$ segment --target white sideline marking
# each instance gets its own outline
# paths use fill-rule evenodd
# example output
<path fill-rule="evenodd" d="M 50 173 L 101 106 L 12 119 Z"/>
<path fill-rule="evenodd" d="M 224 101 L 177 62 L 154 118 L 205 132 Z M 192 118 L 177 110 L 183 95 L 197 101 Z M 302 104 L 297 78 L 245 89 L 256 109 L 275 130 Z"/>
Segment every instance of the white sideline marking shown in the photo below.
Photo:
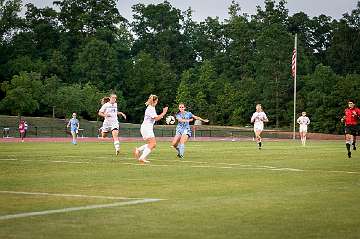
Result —
<path fill-rule="evenodd" d="M 45 215 L 70 212 L 74 211 L 87 210 L 103 208 L 107 208 L 120 206 L 129 205 L 133 205 L 159 201 L 162 199 L 143 199 L 141 200 L 136 200 L 125 202 L 120 202 L 108 204 L 103 204 L 91 205 L 79 207 L 64 208 L 62 209 L 50 210 L 34 212 L 24 213 L 15 214 L 0 216 L 0 220 L 5 220 L 17 218 L 21 218 L 34 216 Z"/>
<path fill-rule="evenodd" d="M 12 191 L 0 191 L 0 193 L 9 194 L 17 194 L 28 195 L 47 196 L 68 197 L 73 197 L 90 198 L 103 199 L 122 200 L 126 199 L 130 200 L 134 200 L 143 199 L 145 198 L 136 198 L 122 197 L 104 196 L 96 196 L 88 195 L 70 194 L 63 194 L 53 193 L 35 192 L 30 192 Z"/>
<path fill-rule="evenodd" d="M 153 159 L 150 161 L 171 161 L 177 163 L 185 163 L 202 164 L 201 166 L 189 165 L 189 167 L 196 168 L 214 168 L 223 169 L 254 170 L 260 170 L 279 171 L 302 172 L 316 172 L 337 173 L 356 174 L 360 174 L 360 172 L 351 171 L 329 170 L 306 169 L 288 168 L 280 168 L 272 166 L 260 165 L 235 164 L 233 163 L 213 163 L 213 165 L 205 165 L 210 164 L 209 162 L 189 161 L 164 160 L 158 159 Z M 14 159 L 2 159 L 1 161 L 15 161 L 38 162 L 55 163 L 78 164 L 100 164 L 104 162 L 77 161 L 57 160 L 54 161 L 52 160 L 30 160 L 22 159 L 24 160 Z M 121 160 L 116 160 L 116 163 L 126 165 L 142 166 L 155 167 L 172 167 L 178 165 L 156 164 L 141 164 L 137 162 L 134 158 L 123 158 L 126 159 L 130 159 L 134 161 L 133 163 L 129 162 L 125 162 Z M 218 166 L 212 166 L 214 165 L 220 165 Z"/>
<path fill-rule="evenodd" d="M 76 207 L 72 207 L 68 208 L 58 209 L 42 211 L 23 213 L 13 214 L 0 216 L 0 220 L 5 220 L 17 218 L 31 217 L 32 216 L 46 215 L 58 213 L 62 213 L 75 211 L 95 209 L 112 207 L 128 205 L 133 205 L 147 203 L 161 201 L 165 199 L 145 198 L 135 198 L 119 197 L 105 196 L 101 196 L 81 195 L 48 193 L 38 192 L 30 192 L 8 191 L 0 191 L 0 193 L 9 194 L 33 195 L 42 196 L 48 196 L 69 197 L 73 197 L 94 198 L 101 199 L 124 200 L 131 200 L 133 201 L 122 202 L 118 202 L 107 204 L 98 204 Z"/>
<path fill-rule="evenodd" d="M 273 168 L 269 170 L 280 171 L 298 171 L 296 172 L 305 171 L 301 169 L 289 168 Z"/>

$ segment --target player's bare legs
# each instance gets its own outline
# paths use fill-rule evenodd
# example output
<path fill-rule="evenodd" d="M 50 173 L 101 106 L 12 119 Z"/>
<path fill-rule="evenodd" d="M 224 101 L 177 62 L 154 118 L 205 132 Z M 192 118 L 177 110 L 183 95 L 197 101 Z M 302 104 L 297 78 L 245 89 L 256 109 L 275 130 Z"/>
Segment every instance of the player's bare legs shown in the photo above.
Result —
<path fill-rule="evenodd" d="M 112 135 L 115 149 L 116 155 L 118 155 L 120 151 L 120 145 L 118 135 L 119 132 L 118 129 L 114 129 L 113 131 L 112 129 Z"/>
<path fill-rule="evenodd" d="M 135 149 L 135 155 L 141 163 L 148 163 L 151 162 L 146 159 L 147 157 L 156 146 L 157 143 L 155 137 L 152 137 L 147 139 L 147 144 L 144 145 L 139 148 Z M 140 154 L 140 153 L 142 150 L 141 157 Z"/>
<path fill-rule="evenodd" d="M 356 150 L 356 135 L 353 135 L 353 140 L 352 147 L 353 145 L 353 150 Z"/>
<path fill-rule="evenodd" d="M 255 131 L 256 142 L 258 145 L 259 149 L 261 149 L 262 145 L 262 140 L 261 135 L 262 131 L 258 130 Z"/>
<path fill-rule="evenodd" d="M 177 152 L 177 156 L 180 157 L 180 152 L 178 146 L 178 145 L 180 141 L 181 137 L 180 135 L 176 135 L 173 139 L 171 147 L 173 147 Z"/>
<path fill-rule="evenodd" d="M 181 135 L 180 142 L 178 146 L 179 156 L 178 156 L 181 160 L 184 156 L 185 148 L 185 144 L 187 141 L 189 137 L 190 136 L 186 134 L 182 134 L 184 135 Z"/>
<path fill-rule="evenodd" d="M 349 134 L 345 134 L 346 147 L 348 152 L 348 158 L 351 158 L 351 151 L 350 146 L 351 148 L 351 144 L 353 141 L 353 135 Z"/>

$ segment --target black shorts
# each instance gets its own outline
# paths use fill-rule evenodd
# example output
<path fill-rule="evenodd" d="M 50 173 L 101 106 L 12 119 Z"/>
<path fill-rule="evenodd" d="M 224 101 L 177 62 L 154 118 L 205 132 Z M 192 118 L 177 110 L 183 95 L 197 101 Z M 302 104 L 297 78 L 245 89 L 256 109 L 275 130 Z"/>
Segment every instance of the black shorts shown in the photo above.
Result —
<path fill-rule="evenodd" d="M 345 134 L 349 134 L 355 136 L 359 135 L 359 126 L 357 125 L 347 125 L 349 126 L 345 126 Z"/>

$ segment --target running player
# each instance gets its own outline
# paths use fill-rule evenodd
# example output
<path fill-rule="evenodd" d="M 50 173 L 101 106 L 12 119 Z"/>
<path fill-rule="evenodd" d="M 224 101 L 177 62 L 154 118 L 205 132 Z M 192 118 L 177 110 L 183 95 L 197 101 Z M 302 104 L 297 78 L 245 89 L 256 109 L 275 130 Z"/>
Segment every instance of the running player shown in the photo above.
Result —
<path fill-rule="evenodd" d="M 109 102 L 103 104 L 98 113 L 99 116 L 104 117 L 104 120 L 102 128 L 102 134 L 104 138 L 106 134 L 110 132 L 112 133 L 113 141 L 116 155 L 118 155 L 120 151 L 119 134 L 119 128 L 118 115 L 120 115 L 125 119 L 126 119 L 126 115 L 122 112 L 118 112 L 117 104 L 116 102 L 117 98 L 116 94 L 112 94 L 111 93 Z"/>
<path fill-rule="evenodd" d="M 256 107 L 256 112 L 254 112 L 251 118 L 251 123 L 254 123 L 254 131 L 256 139 L 257 145 L 258 143 L 258 148 L 261 149 L 262 145 L 262 143 L 261 134 L 264 128 L 264 122 L 268 122 L 269 121 L 265 113 L 263 112 L 261 104 L 257 104 Z"/>
<path fill-rule="evenodd" d="M 135 148 L 134 153 L 135 157 L 139 160 L 140 163 L 148 163 L 151 162 L 147 160 L 147 157 L 156 146 L 156 139 L 153 131 L 153 127 L 155 122 L 161 120 L 165 115 L 168 109 L 168 107 L 164 107 L 162 113 L 158 115 L 157 115 L 155 107 L 157 105 L 158 101 L 158 97 L 155 95 L 150 95 L 146 103 L 145 104 L 147 107 L 145 111 L 143 123 L 142 122 L 140 131 L 143 138 L 146 142 L 147 143 L 138 148 Z"/>
<path fill-rule="evenodd" d="M 26 128 L 25 123 L 25 121 L 23 120 L 21 120 L 18 127 L 20 136 L 22 142 L 24 142 L 24 138 L 25 138 L 26 131 L 25 126 Z"/>
<path fill-rule="evenodd" d="M 184 156 L 185 148 L 185 144 L 189 138 L 192 134 L 191 128 L 189 123 L 195 119 L 204 122 L 209 122 L 209 120 L 207 119 L 203 119 L 191 113 L 192 112 L 185 111 L 186 107 L 182 102 L 178 106 L 179 111 L 176 115 L 176 118 L 178 122 L 178 124 L 176 128 L 176 134 L 173 139 L 172 143 L 172 147 L 174 147 L 177 151 L 177 155 L 181 160 Z"/>
<path fill-rule="evenodd" d="M 353 100 L 349 100 L 348 103 L 348 107 L 344 110 L 344 114 L 346 114 L 342 117 L 341 121 L 345 123 L 345 137 L 347 152 L 348 158 L 351 158 L 352 153 L 351 152 L 351 145 L 353 146 L 353 150 L 356 150 L 356 137 L 358 134 L 359 129 L 358 128 L 358 120 L 360 116 L 360 109 L 356 107 Z"/>
<path fill-rule="evenodd" d="M 302 116 L 300 116 L 297 120 L 298 125 L 299 123 L 299 132 L 301 140 L 303 146 L 305 146 L 306 142 L 307 127 L 310 123 L 310 119 L 306 116 L 306 112 L 302 112 Z"/>
<path fill-rule="evenodd" d="M 98 132 L 99 138 L 104 138 L 102 139 L 106 138 L 107 134 L 107 132 L 104 132 L 103 129 L 103 125 L 99 128 Z M 107 97 L 103 97 L 100 102 L 102 106 L 103 104 L 104 106 L 104 104 L 109 102 L 110 101 L 110 97 L 106 96 Z"/>
<path fill-rule="evenodd" d="M 70 127 L 72 138 L 72 144 L 76 145 L 77 144 L 77 140 L 76 140 L 77 138 L 79 126 L 79 120 L 76 118 L 77 116 L 75 112 L 72 114 L 72 118 L 69 121 L 67 125 L 68 129 Z"/>

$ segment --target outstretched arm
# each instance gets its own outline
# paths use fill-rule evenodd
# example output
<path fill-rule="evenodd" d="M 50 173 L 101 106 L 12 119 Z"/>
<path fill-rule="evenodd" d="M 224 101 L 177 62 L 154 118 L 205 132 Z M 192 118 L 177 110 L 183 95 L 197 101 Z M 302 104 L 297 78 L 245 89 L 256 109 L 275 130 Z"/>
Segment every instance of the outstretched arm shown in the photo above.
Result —
<path fill-rule="evenodd" d="M 201 117 L 194 115 L 193 116 L 194 119 L 202 121 L 202 122 L 206 122 L 206 123 L 210 121 L 207 119 L 202 119 Z"/>
<path fill-rule="evenodd" d="M 118 112 L 118 115 L 121 115 L 126 121 L 126 115 L 122 112 Z"/>
<path fill-rule="evenodd" d="M 156 120 L 154 121 L 159 121 L 160 120 L 164 117 L 168 110 L 168 107 L 164 107 L 163 110 L 163 112 L 154 118 Z"/>

